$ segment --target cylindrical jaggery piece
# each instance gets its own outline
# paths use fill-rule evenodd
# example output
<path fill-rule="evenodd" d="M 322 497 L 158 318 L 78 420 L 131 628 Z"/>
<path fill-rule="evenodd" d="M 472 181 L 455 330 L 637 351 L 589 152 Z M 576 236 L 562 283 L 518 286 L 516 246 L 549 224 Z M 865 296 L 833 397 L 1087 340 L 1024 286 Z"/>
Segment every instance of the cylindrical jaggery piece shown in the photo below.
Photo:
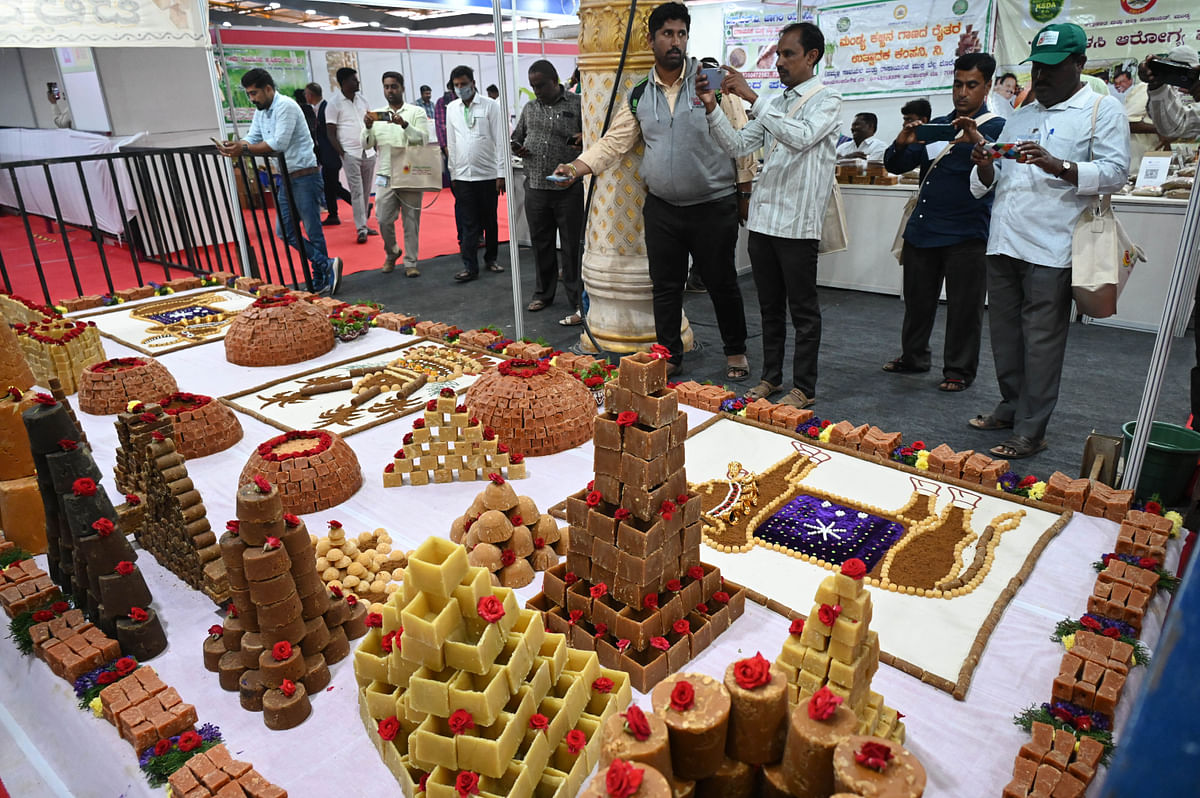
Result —
<path fill-rule="evenodd" d="M 677 779 L 698 780 L 714 775 L 724 759 L 731 702 L 729 694 L 721 683 L 707 675 L 691 673 L 673 674 L 655 686 L 652 692 L 652 703 L 655 713 L 663 718 L 669 730 L 673 771 Z M 687 681 L 694 691 L 693 703 L 688 709 L 681 711 L 672 708 L 671 697 L 677 683 Z"/>
<path fill-rule="evenodd" d="M 269 688 L 279 687 L 286 678 L 295 681 L 301 681 L 307 673 L 306 665 L 300 648 L 297 646 L 292 648 L 288 657 L 282 660 L 276 660 L 272 650 L 263 651 L 259 659 L 259 669 L 264 684 Z"/>
<path fill-rule="evenodd" d="M 636 798 L 673 798 L 671 786 L 663 776 L 653 768 L 638 762 L 635 766 L 643 771 L 641 784 L 635 794 Z M 592 779 L 584 791 L 580 793 L 579 798 L 609 798 L 610 794 L 606 786 L 609 767 L 601 768 Z"/>
<path fill-rule="evenodd" d="M 922 798 L 926 783 L 926 774 L 924 768 L 914 755 L 898 743 L 876 737 L 855 735 L 849 737 L 838 744 L 833 755 L 833 771 L 836 790 L 868 798 Z M 865 743 L 875 743 L 885 745 L 891 749 L 892 757 L 882 772 L 858 763 L 855 755 Z"/>
<path fill-rule="evenodd" d="M 724 685 L 730 694 L 731 706 L 726 749 L 729 758 L 753 765 L 761 765 L 779 761 L 782 755 L 785 738 L 788 706 L 786 677 L 777 666 L 770 665 L 770 682 L 748 689 L 740 687 L 735 676 L 736 663 L 731 663 L 725 672 Z"/>
<path fill-rule="evenodd" d="M 858 722 L 855 714 L 844 706 L 839 706 L 827 720 L 815 720 L 808 715 L 810 698 L 797 704 L 790 715 L 789 728 L 782 763 L 783 776 L 789 793 L 797 798 L 827 798 L 833 791 L 833 756 L 835 747 L 855 733 Z"/>
<path fill-rule="evenodd" d="M 756 793 L 756 768 L 748 764 L 726 757 L 713 775 L 696 783 L 695 792 L 696 798 L 752 798 Z"/>
<path fill-rule="evenodd" d="M 218 664 L 219 682 L 222 689 L 233 692 L 239 690 L 239 680 L 245 669 L 240 652 L 226 652 L 220 659 Z"/>
<path fill-rule="evenodd" d="M 602 729 L 602 738 L 599 765 L 601 769 L 605 768 L 615 759 L 621 759 L 643 763 L 652 767 L 669 780 L 673 778 L 669 737 L 666 724 L 658 715 L 651 713 L 646 716 L 650 731 L 650 737 L 644 741 L 640 741 L 625 728 L 625 720 L 620 713 L 613 713 L 605 722 Z"/>
<path fill-rule="evenodd" d="M 263 705 L 264 721 L 267 727 L 274 730 L 281 730 L 293 728 L 303 722 L 311 712 L 311 705 L 307 691 L 302 683 L 296 683 L 295 692 L 290 698 L 277 688 L 269 689 L 263 695 Z"/>
<path fill-rule="evenodd" d="M 222 637 L 209 635 L 204 642 L 203 651 L 203 660 L 205 669 L 211 672 L 219 672 L 219 662 L 221 658 L 226 652 L 226 648 Z"/>
<path fill-rule="evenodd" d="M 245 710 L 258 712 L 263 710 L 263 699 L 266 689 L 260 670 L 246 670 L 239 679 L 239 697 L 241 705 Z"/>
<path fill-rule="evenodd" d="M 343 627 L 330 628 L 331 636 L 330 641 L 322 652 L 327 665 L 331 665 L 344 659 L 350 653 L 350 645 Z"/>
<path fill-rule="evenodd" d="M 782 765 L 777 763 L 763 767 L 759 794 L 760 798 L 793 798 L 788 789 L 783 774 Z"/>
<path fill-rule="evenodd" d="M 304 657 L 307 672 L 303 680 L 307 691 L 311 694 L 315 694 L 324 689 L 331 682 L 331 675 L 322 653 Z"/>

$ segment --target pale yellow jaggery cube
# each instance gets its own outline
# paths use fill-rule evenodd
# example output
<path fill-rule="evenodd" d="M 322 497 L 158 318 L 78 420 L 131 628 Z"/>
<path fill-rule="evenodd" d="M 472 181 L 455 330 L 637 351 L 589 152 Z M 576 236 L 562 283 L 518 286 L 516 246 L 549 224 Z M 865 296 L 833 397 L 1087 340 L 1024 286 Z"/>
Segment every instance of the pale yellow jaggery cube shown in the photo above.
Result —
<path fill-rule="evenodd" d="M 828 646 L 830 628 L 820 623 L 816 616 L 816 607 L 809 616 L 800 637 L 800 642 L 804 647 L 824 652 Z"/>
<path fill-rule="evenodd" d="M 592 711 L 590 702 L 588 713 L 601 716 L 606 720 L 613 711 L 623 711 L 632 701 L 632 689 L 629 675 L 622 671 L 611 670 L 606 668 L 600 668 L 600 676 L 605 677 L 612 681 L 613 686 L 608 695 L 610 699 L 609 704 L 604 711 L 597 713 Z M 587 687 L 590 691 L 590 682 Z"/>
<path fill-rule="evenodd" d="M 405 690 L 400 696 L 396 703 L 396 716 L 407 721 L 414 728 L 423 722 L 428 713 L 423 712 L 413 709 L 411 705 L 411 696 L 409 691 Z"/>
<path fill-rule="evenodd" d="M 556 682 L 566 665 L 568 649 L 565 636 L 558 633 L 546 633 L 538 653 L 539 657 L 544 658 L 549 662 L 551 680 Z"/>
<path fill-rule="evenodd" d="M 807 671 L 823 678 L 828 674 L 830 657 L 829 653 L 810 648 L 805 654 L 803 666 L 803 670 Z"/>
<path fill-rule="evenodd" d="M 563 701 L 548 695 L 539 703 L 536 711 L 546 717 L 549 722 L 547 732 L 552 739 L 563 739 L 567 730 L 573 727 L 579 716 L 570 716 L 565 711 L 565 706 Z"/>
<path fill-rule="evenodd" d="M 502 776 L 519 746 L 524 727 L 517 724 L 514 717 L 508 713 L 500 712 L 495 717 L 492 723 L 481 725 L 476 717 L 476 734 L 470 737 L 459 737 L 455 739 L 460 770 L 470 770 L 481 775 Z"/>
<path fill-rule="evenodd" d="M 561 701 L 567 715 L 572 718 L 577 718 L 588 705 L 590 692 L 591 694 L 590 684 L 571 673 L 563 673 L 553 687 L 548 695 Z"/>
<path fill-rule="evenodd" d="M 866 624 L 870 623 L 872 616 L 872 605 L 870 592 L 864 591 L 856 597 L 839 599 L 842 608 L 841 617 L 849 618 Z"/>
<path fill-rule="evenodd" d="M 387 681 L 388 677 L 387 655 L 382 652 L 379 646 L 378 629 L 372 628 L 359 646 L 354 650 L 354 669 L 356 677 L 361 681 Z M 371 642 L 372 633 L 374 633 L 375 640 Z"/>
<path fill-rule="evenodd" d="M 505 640 L 504 645 L 499 655 L 495 659 L 494 667 L 499 668 L 508 682 L 510 693 L 515 693 L 525 682 L 533 663 L 533 657 L 524 645 L 520 636 L 515 634 L 510 634 Z"/>
<path fill-rule="evenodd" d="M 835 658 L 831 658 L 828 678 L 832 682 L 849 687 L 856 684 L 860 681 L 869 681 L 868 669 L 866 661 L 861 659 L 849 664 L 839 661 Z"/>
<path fill-rule="evenodd" d="M 818 607 L 822 604 L 828 604 L 832 606 L 839 604 L 840 598 L 836 586 L 836 582 L 834 576 L 830 575 L 821 582 L 814 597 L 814 606 Z M 817 611 L 814 609 L 812 615 Z"/>
<path fill-rule="evenodd" d="M 489 725 L 495 722 L 498 715 L 511 696 L 512 692 L 502 668 L 495 666 L 485 675 L 481 675 L 459 672 L 458 677 L 449 685 L 449 712 L 461 709 L 470 712 L 477 725 Z"/>
<path fill-rule="evenodd" d="M 847 599 L 852 600 L 860 596 L 865 592 L 863 580 L 859 579 L 855 579 L 840 573 L 835 573 L 832 577 L 834 584 L 834 589 L 838 597 L 838 603 L 844 603 Z"/>
<path fill-rule="evenodd" d="M 782 658 L 774 663 L 784 674 L 786 683 L 795 683 L 798 677 L 799 667 L 788 662 L 783 662 Z"/>
<path fill-rule="evenodd" d="M 505 636 L 510 634 L 520 615 L 521 608 L 512 589 L 501 587 L 492 587 L 491 592 L 500 602 L 504 609 L 504 613 L 495 624 L 499 626 Z M 465 616 L 470 619 L 487 621 L 479 616 L 477 605 Z"/>
<path fill-rule="evenodd" d="M 465 641 L 447 641 L 444 647 L 445 660 L 448 666 L 476 674 L 485 674 L 491 669 L 504 647 L 505 639 L 497 625 L 488 623 L 476 636 L 470 629 L 466 630 Z"/>
<path fill-rule="evenodd" d="M 576 791 L 570 791 L 567 782 L 567 774 L 552 768 L 547 768 L 542 772 L 540 780 L 534 789 L 533 798 L 568 798 L 576 793 Z M 567 750 L 564 744 L 563 749 Z"/>
<path fill-rule="evenodd" d="M 400 688 L 407 689 L 411 677 L 419 668 L 423 667 L 421 663 L 405 659 L 400 651 L 394 649 L 387 659 L 388 675 L 387 681 Z"/>
<path fill-rule="evenodd" d="M 411 641 L 432 648 L 441 648 L 457 631 L 460 635 L 458 639 L 465 639 L 465 625 L 457 602 L 451 598 L 423 592 L 407 604 L 401 612 L 401 623 L 404 628 L 402 639 L 405 644 Z"/>
<path fill-rule="evenodd" d="M 522 763 L 509 763 L 509 768 L 501 778 L 493 778 L 489 777 L 481 779 L 480 784 L 481 795 L 507 796 L 511 798 L 529 798 L 536 787 L 540 772 L 527 767 Z"/>
<path fill-rule="evenodd" d="M 449 597 L 454 589 L 461 583 L 469 567 L 465 548 L 442 537 L 429 537 L 418 547 L 409 560 L 405 585 L 410 583 L 418 590 L 428 592 L 440 597 Z"/>
<path fill-rule="evenodd" d="M 585 714 L 577 721 L 576 728 L 583 732 L 587 739 L 587 746 L 585 750 L 587 758 L 587 763 L 583 773 L 587 775 L 599 763 L 602 738 L 601 731 L 608 716 L 606 715 L 603 720 L 595 716 Z M 625 703 L 614 702 L 609 709 L 609 714 L 623 710 L 628 705 L 629 697 L 627 696 Z M 618 692 L 614 690 L 613 696 Z"/>
<path fill-rule="evenodd" d="M 395 714 L 395 707 L 399 696 L 400 688 L 381 680 L 376 680 L 368 684 L 363 691 L 363 698 L 367 706 L 367 710 L 373 719 L 379 720 Z"/>
<path fill-rule="evenodd" d="M 402 656 L 408 661 L 428 668 L 436 672 L 447 668 L 445 660 L 445 646 L 430 646 L 408 636 L 407 632 L 400 637 L 402 648 Z M 465 629 L 460 629 L 455 632 L 451 639 L 458 641 L 465 639 Z"/>
<path fill-rule="evenodd" d="M 564 668 L 566 673 L 575 675 L 589 685 L 599 676 L 599 665 L 597 656 L 595 652 L 569 648 L 567 652 L 567 661 Z"/>
<path fill-rule="evenodd" d="M 831 657 L 843 663 L 849 664 L 862 657 L 866 652 L 866 646 L 854 647 L 835 639 L 830 639 L 828 651 Z"/>
<path fill-rule="evenodd" d="M 436 673 L 427 667 L 421 667 L 411 676 L 406 694 L 410 708 L 416 711 L 448 717 L 451 711 L 450 702 L 451 685 L 457 681 L 461 673 L 449 667 Z"/>
<path fill-rule="evenodd" d="M 512 634 L 520 635 L 526 648 L 531 656 L 537 655 L 540 651 L 545 635 L 544 616 L 540 611 L 522 609 L 512 629 Z"/>
<path fill-rule="evenodd" d="M 428 485 L 430 482 L 430 472 L 426 470 L 417 471 L 415 470 L 410 473 L 410 484 L 414 486 L 419 486 Z"/>
<path fill-rule="evenodd" d="M 802 669 L 799 673 L 797 684 L 801 693 L 810 695 L 818 691 L 825 682 L 825 673 L 815 673 L 806 669 Z"/>
<path fill-rule="evenodd" d="M 477 633 L 478 628 L 489 624 L 478 616 L 477 609 L 480 599 L 491 594 L 493 589 L 490 578 L 490 573 L 485 567 L 471 566 L 467 571 L 457 586 L 453 588 L 452 594 L 459 605 L 461 614 L 467 621 L 471 633 Z"/>
<path fill-rule="evenodd" d="M 540 657 L 535 659 L 532 669 L 525 686 L 529 687 L 535 705 L 541 701 L 549 692 L 552 683 L 550 662 L 546 659 Z"/>
<path fill-rule="evenodd" d="M 856 622 L 848 618 L 840 617 L 833 624 L 831 638 L 851 648 L 856 648 L 864 643 L 869 629 L 866 624 Z"/>
<path fill-rule="evenodd" d="M 456 737 L 449 727 L 446 719 L 436 715 L 428 715 L 425 719 L 410 736 L 410 749 L 414 757 L 426 762 L 453 769 L 459 769 Z M 465 735 L 478 734 L 476 729 L 471 729 L 461 733 Z"/>
<path fill-rule="evenodd" d="M 514 755 L 509 774 L 514 773 L 514 768 L 523 768 L 536 778 L 544 771 L 549 760 L 550 755 L 553 749 L 552 740 L 547 731 L 526 728 L 525 733 L 517 750 Z M 536 792 L 536 780 L 528 784 L 531 794 Z"/>

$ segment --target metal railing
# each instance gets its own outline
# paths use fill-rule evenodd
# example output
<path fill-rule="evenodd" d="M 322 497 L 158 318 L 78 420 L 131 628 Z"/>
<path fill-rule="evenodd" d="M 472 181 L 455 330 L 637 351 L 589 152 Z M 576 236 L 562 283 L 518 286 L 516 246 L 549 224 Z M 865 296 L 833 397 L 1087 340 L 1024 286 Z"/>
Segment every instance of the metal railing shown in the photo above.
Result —
<path fill-rule="evenodd" d="M 163 148 L 128 147 L 118 152 L 0 163 L 0 204 L 19 214 L 28 254 L 21 252 L 20 236 L 7 233 L 0 240 L 0 278 L 6 291 L 19 293 L 6 263 L 31 261 L 45 302 L 52 304 L 50 272 L 57 271 L 60 280 L 63 258 L 76 294 L 85 294 L 82 270 L 101 269 L 108 292 L 174 278 L 173 270 L 194 274 L 225 272 L 312 290 L 312 271 L 302 248 L 289 247 L 276 237 L 276 196 L 283 191 L 293 209 L 292 186 L 283 157 L 244 156 L 231 162 L 210 146 Z M 302 242 L 299 214 L 292 213 L 293 238 Z M 34 229 L 45 224 L 47 234 L 58 234 L 57 242 Z M 87 233 L 86 244 L 76 234 L 79 230 Z M 48 247 L 61 244 L 62 252 Z"/>

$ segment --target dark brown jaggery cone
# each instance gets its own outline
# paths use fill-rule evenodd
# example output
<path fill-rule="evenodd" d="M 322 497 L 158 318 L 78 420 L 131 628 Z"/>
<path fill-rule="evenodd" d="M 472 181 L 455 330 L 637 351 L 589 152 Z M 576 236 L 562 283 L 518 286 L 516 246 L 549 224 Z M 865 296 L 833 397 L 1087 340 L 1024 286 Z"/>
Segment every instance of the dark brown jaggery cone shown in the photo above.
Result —
<path fill-rule="evenodd" d="M 118 619 L 117 624 L 117 639 L 123 653 L 142 662 L 152 659 L 164 650 L 167 644 L 166 637 L 159 618 L 153 609 L 145 608 L 146 616 L 145 620 L 135 620 L 131 618 Z"/>

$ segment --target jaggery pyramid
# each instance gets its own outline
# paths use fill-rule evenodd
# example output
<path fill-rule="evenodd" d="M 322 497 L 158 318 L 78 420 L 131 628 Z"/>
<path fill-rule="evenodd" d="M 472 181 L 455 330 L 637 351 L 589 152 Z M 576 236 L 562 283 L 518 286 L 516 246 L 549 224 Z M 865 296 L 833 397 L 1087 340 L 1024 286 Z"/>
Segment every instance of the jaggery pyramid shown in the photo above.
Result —
<path fill-rule="evenodd" d="M 381 628 L 371 628 L 354 655 L 360 711 L 369 736 L 409 798 L 422 786 L 428 798 L 457 798 L 456 785 L 473 784 L 479 794 L 522 798 L 533 795 L 575 795 L 599 756 L 602 723 L 629 703 L 631 693 L 626 675 L 601 668 L 595 653 L 568 650 L 565 636 L 544 631 L 541 613 L 520 609 L 511 590 L 492 586 L 487 569 L 469 566 L 466 549 L 443 538 L 430 537 L 410 557 L 401 589 L 383 607 Z"/>
<path fill-rule="evenodd" d="M 444 388 L 436 399 L 428 400 L 423 416 L 414 421 L 413 430 L 403 437 L 403 447 L 395 453 L 394 461 L 385 468 L 383 483 L 385 487 L 453 482 L 455 478 L 466 481 L 479 479 L 494 473 L 510 479 L 524 478 L 526 474 L 523 454 L 509 452 L 508 447 L 497 439 L 494 432 L 470 415 L 465 405 L 458 405 L 454 389 Z"/>
<path fill-rule="evenodd" d="M 145 492 L 144 475 L 147 448 L 153 441 L 155 431 L 167 437 L 172 434 L 173 426 L 170 417 L 157 405 L 137 403 L 131 405 L 128 412 L 118 414 L 115 423 L 119 445 L 116 451 L 114 474 L 116 487 L 124 494 L 141 494 Z"/>
<path fill-rule="evenodd" d="M 843 705 L 854 713 L 858 720 L 857 735 L 872 735 L 904 743 L 905 728 L 896 711 L 884 705 L 882 695 L 871 691 L 871 680 L 878 668 L 880 648 L 877 633 L 870 629 L 872 614 L 871 594 L 864 587 L 865 564 L 852 558 L 843 564 L 841 572 L 828 575 L 818 587 L 812 608 L 806 620 L 793 622 L 792 629 L 775 664 L 787 675 L 789 703 L 794 706 L 812 695 L 823 686 L 843 698 Z"/>
<path fill-rule="evenodd" d="M 617 384 L 606 389 L 606 411 L 594 421 L 595 480 L 588 488 L 568 498 L 569 546 L 566 564 L 547 570 L 542 592 L 529 605 L 545 612 L 549 629 L 569 635 L 572 647 L 596 650 L 603 665 L 629 673 L 634 688 L 644 692 L 698 654 L 744 610 L 745 590 L 724 583 L 718 569 L 700 562 L 701 498 L 689 492 L 684 466 L 684 442 L 687 432 L 686 414 L 678 409 L 676 391 L 666 388 L 666 361 L 642 353 L 622 358 Z"/>
<path fill-rule="evenodd" d="M 560 554 L 566 554 L 569 539 L 562 534 L 555 519 L 548 514 L 540 514 L 534 501 L 526 496 L 519 496 L 502 477 L 494 475 L 486 489 L 477 495 L 468 510 L 451 524 L 450 537 L 452 542 L 461 543 L 467 548 L 470 565 L 483 567 L 492 573 L 492 584 L 512 588 L 521 588 L 533 582 L 536 572 L 547 570 L 558 563 Z"/>
<path fill-rule="evenodd" d="M 311 712 L 310 696 L 319 692 L 331 681 L 328 667 L 349 654 L 349 639 L 365 632 L 366 605 L 350 606 L 340 599 L 333 603 L 316 569 L 315 551 L 303 521 L 294 515 L 284 515 L 278 490 L 261 476 L 241 487 L 237 494 L 237 520 L 221 538 L 219 544 L 234 599 L 223 626 L 213 626 L 204 644 L 204 666 L 219 674 L 222 689 L 239 692 L 244 709 L 263 712 L 265 725 L 275 730 L 293 728 L 305 720 Z"/>
<path fill-rule="evenodd" d="M 196 589 L 200 590 L 219 604 L 230 597 L 230 587 L 217 538 L 211 528 L 201 496 L 188 475 L 184 456 L 177 452 L 169 424 L 165 430 L 155 430 L 145 451 L 141 484 L 145 495 L 142 522 L 137 531 L 138 542 L 161 564 Z"/>

